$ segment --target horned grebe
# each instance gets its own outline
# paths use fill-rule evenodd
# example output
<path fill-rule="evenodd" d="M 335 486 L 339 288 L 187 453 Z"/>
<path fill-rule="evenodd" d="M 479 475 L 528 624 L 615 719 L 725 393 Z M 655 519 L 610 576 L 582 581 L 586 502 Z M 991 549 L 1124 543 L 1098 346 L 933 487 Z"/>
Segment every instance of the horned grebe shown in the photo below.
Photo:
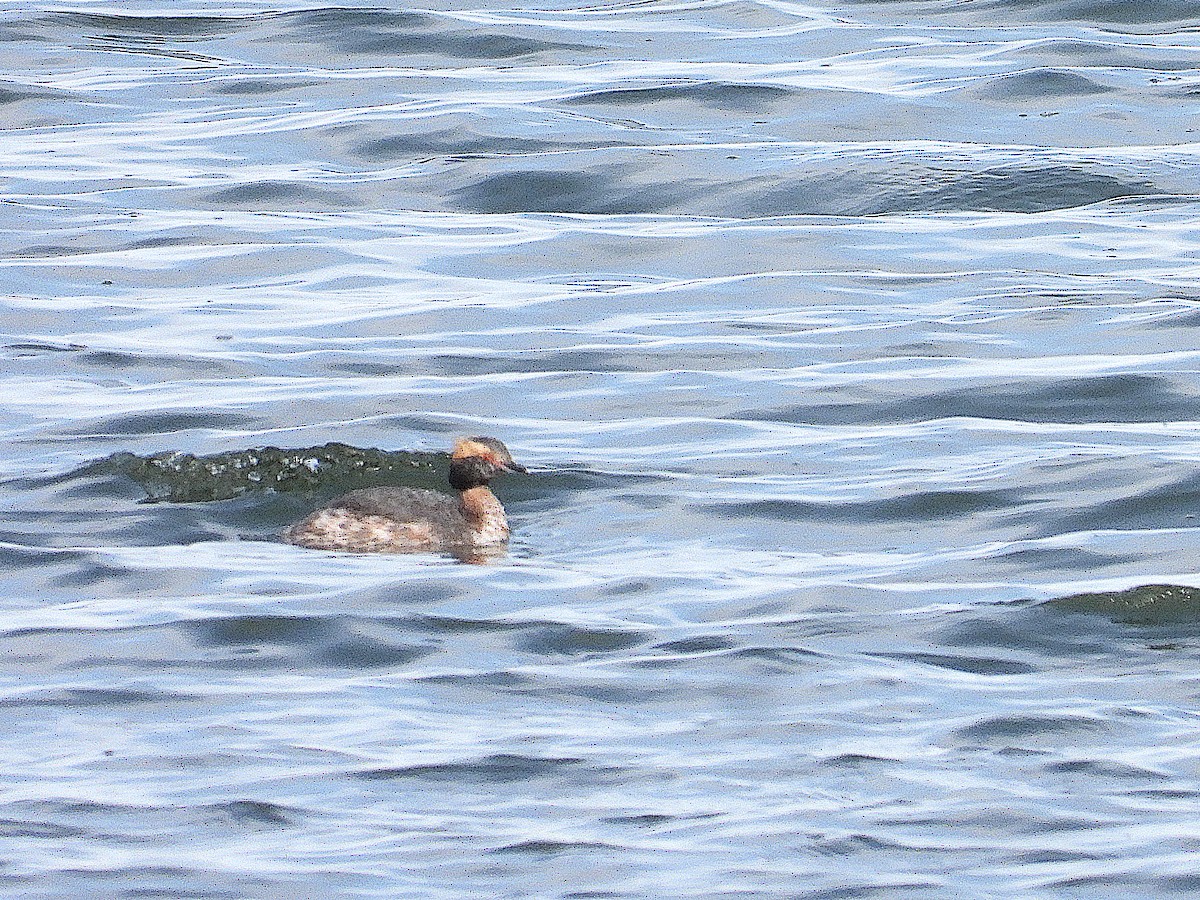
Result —
<path fill-rule="evenodd" d="M 445 550 L 460 550 L 504 544 L 510 532 L 503 506 L 488 487 L 488 481 L 504 472 L 526 473 L 526 469 L 515 463 L 503 442 L 487 436 L 456 440 L 452 450 L 449 471 L 449 484 L 460 493 L 457 499 L 448 494 L 434 491 L 386 486 L 356 490 L 340 496 L 284 531 L 284 541 L 309 548 L 355 552 L 388 552 L 397 553 Z"/>

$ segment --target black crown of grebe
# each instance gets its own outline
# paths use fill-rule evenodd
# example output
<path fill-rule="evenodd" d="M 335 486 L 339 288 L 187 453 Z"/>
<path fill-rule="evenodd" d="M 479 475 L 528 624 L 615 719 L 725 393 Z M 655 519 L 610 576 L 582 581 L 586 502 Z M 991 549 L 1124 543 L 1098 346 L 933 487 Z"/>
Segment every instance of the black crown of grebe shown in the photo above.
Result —
<path fill-rule="evenodd" d="M 487 486 L 491 479 L 506 472 L 526 473 L 526 469 L 515 463 L 504 444 L 493 437 L 474 437 L 456 440 L 450 458 L 449 481 L 459 497 L 435 491 L 385 486 L 352 491 L 337 498 L 285 530 L 282 538 L 290 543 L 309 548 L 355 552 L 391 552 L 395 553 L 449 550 L 499 545 L 508 540 L 510 531 L 503 506 Z"/>

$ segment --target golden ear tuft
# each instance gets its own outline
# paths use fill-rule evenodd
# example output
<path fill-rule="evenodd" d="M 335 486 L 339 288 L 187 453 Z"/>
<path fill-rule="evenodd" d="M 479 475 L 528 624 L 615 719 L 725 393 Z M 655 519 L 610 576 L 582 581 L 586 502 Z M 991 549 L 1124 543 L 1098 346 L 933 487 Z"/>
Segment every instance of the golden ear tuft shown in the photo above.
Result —
<path fill-rule="evenodd" d="M 488 459 L 494 459 L 495 453 L 490 447 L 480 442 L 467 438 L 460 438 L 455 441 L 451 455 L 451 459 L 461 459 L 471 457 L 482 457 Z"/>

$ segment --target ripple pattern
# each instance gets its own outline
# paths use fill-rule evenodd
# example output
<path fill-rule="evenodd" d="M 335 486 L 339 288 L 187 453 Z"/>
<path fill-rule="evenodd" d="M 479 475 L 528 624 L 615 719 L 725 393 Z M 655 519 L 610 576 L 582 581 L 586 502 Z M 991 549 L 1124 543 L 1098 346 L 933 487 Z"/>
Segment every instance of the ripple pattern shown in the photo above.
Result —
<path fill-rule="evenodd" d="M 1156 897 L 1196 894 L 1198 594 L 1196 507 L 1200 497 L 1200 183 L 1197 179 L 1200 16 L 1184 0 L 895 0 L 816 5 L 764 0 L 386 4 L 349 8 L 257 0 L 0 5 L 0 568 L 0 698 L 9 726 L 0 737 L 0 884 L 5 897 L 65 897 Z M 515 531 L 507 553 L 491 560 L 319 553 L 280 544 L 280 530 L 332 494 L 373 482 L 439 487 L 450 439 L 496 433 L 533 472 L 499 485 Z"/>

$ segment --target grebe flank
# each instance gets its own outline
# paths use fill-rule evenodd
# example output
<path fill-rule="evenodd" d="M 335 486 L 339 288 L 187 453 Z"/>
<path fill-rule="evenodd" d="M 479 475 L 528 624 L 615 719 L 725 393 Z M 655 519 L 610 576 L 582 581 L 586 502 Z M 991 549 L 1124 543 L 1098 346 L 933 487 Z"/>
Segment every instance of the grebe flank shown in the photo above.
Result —
<path fill-rule="evenodd" d="M 307 548 L 354 552 L 385 552 L 398 553 L 466 549 L 503 544 L 511 534 L 503 506 L 487 486 L 491 479 L 505 472 L 526 473 L 526 469 L 515 463 L 503 442 L 491 437 L 471 437 L 455 441 L 450 459 L 449 480 L 459 497 L 436 491 L 385 486 L 355 490 L 333 500 L 282 532 L 284 541 Z"/>

